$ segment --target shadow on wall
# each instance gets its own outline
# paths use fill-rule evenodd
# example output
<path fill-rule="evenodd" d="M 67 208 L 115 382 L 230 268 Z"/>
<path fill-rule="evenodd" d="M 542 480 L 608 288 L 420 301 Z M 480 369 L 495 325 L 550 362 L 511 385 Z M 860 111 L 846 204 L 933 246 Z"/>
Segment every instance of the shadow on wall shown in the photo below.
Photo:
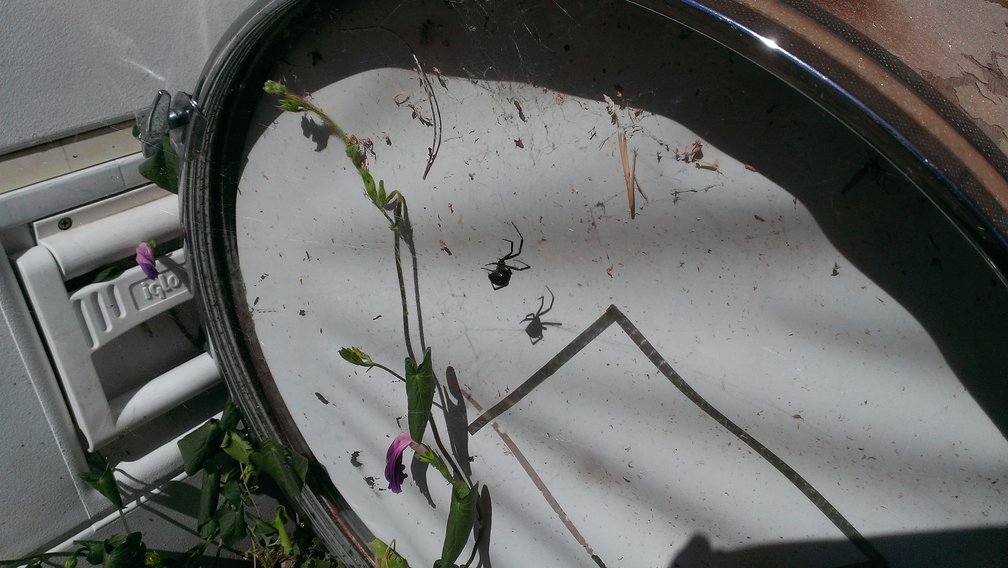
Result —
<path fill-rule="evenodd" d="M 815 568 L 864 568 L 880 566 L 920 567 L 941 566 L 970 566 L 974 568 L 1004 566 L 1004 559 L 1008 557 L 1008 528 L 992 529 L 985 528 L 903 534 L 869 538 L 884 555 L 889 564 L 857 559 L 858 554 L 847 540 L 797 542 L 737 549 L 730 551 L 712 550 L 707 539 L 701 535 L 695 535 L 681 552 L 668 564 L 666 568 L 783 568 L 790 567 Z M 809 559 L 821 559 L 818 563 Z"/>

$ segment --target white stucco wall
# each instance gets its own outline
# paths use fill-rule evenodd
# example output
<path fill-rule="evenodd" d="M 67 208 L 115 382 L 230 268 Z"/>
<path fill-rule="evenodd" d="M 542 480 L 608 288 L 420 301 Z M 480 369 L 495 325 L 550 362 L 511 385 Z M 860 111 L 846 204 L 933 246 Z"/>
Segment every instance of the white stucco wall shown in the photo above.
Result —
<path fill-rule="evenodd" d="M 133 0 L 7 0 L 0 3 L 0 20 L 4 30 L 0 37 L 0 154 L 120 121 L 150 104 L 157 89 L 191 90 L 209 53 L 230 24 L 255 0 L 189 0 L 173 1 Z"/>

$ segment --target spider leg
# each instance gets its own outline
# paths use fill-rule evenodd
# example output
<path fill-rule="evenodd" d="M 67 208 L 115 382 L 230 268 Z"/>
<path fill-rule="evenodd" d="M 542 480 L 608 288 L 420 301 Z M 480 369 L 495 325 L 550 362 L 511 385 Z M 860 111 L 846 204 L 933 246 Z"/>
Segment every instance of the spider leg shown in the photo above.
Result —
<path fill-rule="evenodd" d="M 521 323 L 523 323 L 527 321 L 534 321 L 536 314 L 532 313 L 528 313 L 520 322 Z"/>
<path fill-rule="evenodd" d="M 515 271 L 519 271 L 526 270 L 530 268 L 530 266 L 522 261 L 515 260 L 515 262 L 519 262 L 523 264 L 524 265 L 523 267 L 519 267 L 505 264 L 505 267 Z"/>
<path fill-rule="evenodd" d="M 542 305 L 541 305 L 539 314 L 540 316 L 544 315 L 549 312 L 552 308 L 554 304 L 555 300 L 555 296 L 552 292 L 550 288 L 547 286 L 547 290 L 551 295 L 551 302 L 548 308 L 545 309 L 545 311 L 542 311 Z"/>
<path fill-rule="evenodd" d="M 501 239 L 509 243 L 509 253 L 500 259 L 503 261 L 509 260 L 513 258 L 519 254 L 513 254 L 514 244 L 512 240 L 506 239 Z M 520 248 L 519 253 L 520 255 Z"/>
<path fill-rule="evenodd" d="M 522 234 L 513 221 L 511 223 L 514 228 L 519 235 L 520 239 L 518 250 L 519 251 L 513 255 L 516 256 L 520 255 L 522 250 L 524 239 Z"/>

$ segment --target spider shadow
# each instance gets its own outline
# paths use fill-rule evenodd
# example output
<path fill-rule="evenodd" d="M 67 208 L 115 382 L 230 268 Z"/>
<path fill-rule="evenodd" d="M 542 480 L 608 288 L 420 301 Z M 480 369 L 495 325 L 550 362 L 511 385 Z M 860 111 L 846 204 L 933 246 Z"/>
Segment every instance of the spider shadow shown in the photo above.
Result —
<path fill-rule="evenodd" d="M 544 332 L 548 326 L 562 326 L 560 322 L 543 321 L 542 317 L 553 309 L 555 301 L 555 296 L 547 285 L 547 290 L 551 296 L 551 301 L 548 307 L 545 307 L 544 296 L 539 296 L 540 305 L 537 311 L 526 315 L 520 323 L 529 322 L 524 330 L 532 345 L 539 343 L 544 337 Z"/>

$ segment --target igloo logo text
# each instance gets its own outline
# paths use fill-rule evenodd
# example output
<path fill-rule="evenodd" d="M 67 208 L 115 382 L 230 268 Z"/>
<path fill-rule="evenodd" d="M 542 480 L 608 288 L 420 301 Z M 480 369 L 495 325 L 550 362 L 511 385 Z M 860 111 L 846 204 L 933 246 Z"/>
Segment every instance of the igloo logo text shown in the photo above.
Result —
<path fill-rule="evenodd" d="M 182 280 L 175 274 L 171 272 L 165 272 L 158 275 L 157 280 L 144 280 L 141 284 L 140 289 L 143 299 L 147 302 L 152 302 L 166 299 L 175 292 L 184 288 Z"/>

